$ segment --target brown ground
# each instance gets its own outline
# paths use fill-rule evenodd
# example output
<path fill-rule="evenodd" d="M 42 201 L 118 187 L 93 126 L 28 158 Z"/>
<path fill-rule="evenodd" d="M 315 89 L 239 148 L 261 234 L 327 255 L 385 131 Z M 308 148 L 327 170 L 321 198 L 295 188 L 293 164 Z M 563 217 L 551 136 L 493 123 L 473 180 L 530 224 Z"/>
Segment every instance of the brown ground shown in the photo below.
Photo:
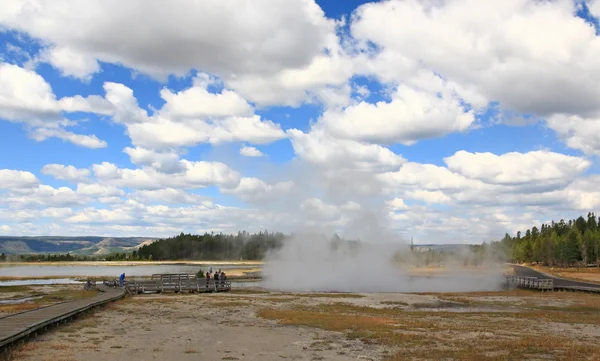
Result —
<path fill-rule="evenodd" d="M 4 286 L 0 287 L 0 311 L 0 317 L 8 315 L 16 312 L 20 312 L 38 308 L 43 306 L 47 306 L 55 303 L 97 296 L 97 291 L 84 291 L 81 285 L 38 285 L 34 286 Z M 11 304 L 2 303 L 5 301 L 11 301 L 31 297 L 31 299 L 21 303 Z"/>
<path fill-rule="evenodd" d="M 549 267 L 538 266 L 532 267 L 536 270 L 562 278 L 583 281 L 600 284 L 600 268 L 577 268 L 575 267 L 569 268 Z"/>
<path fill-rule="evenodd" d="M 600 360 L 600 296 L 574 293 L 539 293 L 521 290 L 501 292 L 442 294 L 408 294 L 390 293 L 368 294 L 295 294 L 237 290 L 232 293 L 214 294 L 154 295 L 135 296 L 97 311 L 94 315 L 59 328 L 27 344 L 14 354 L 14 359 L 27 361 L 40 360 L 64 361 L 79 360 L 255 360 L 259 361 L 284 360 L 409 360 L 413 359 L 482 360 Z"/>

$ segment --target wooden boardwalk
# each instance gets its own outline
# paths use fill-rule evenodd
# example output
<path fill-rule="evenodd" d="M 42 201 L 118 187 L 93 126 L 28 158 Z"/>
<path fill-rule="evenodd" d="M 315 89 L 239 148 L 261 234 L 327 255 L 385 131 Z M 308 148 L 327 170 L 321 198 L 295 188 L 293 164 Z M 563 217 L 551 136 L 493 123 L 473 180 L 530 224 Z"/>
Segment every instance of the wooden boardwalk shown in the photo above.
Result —
<path fill-rule="evenodd" d="M 527 279 L 537 279 L 541 281 L 551 282 L 552 286 L 552 290 L 557 291 L 582 292 L 593 293 L 600 293 L 600 285 L 581 281 L 577 281 L 565 279 L 556 276 L 548 275 L 530 268 L 518 265 L 512 265 L 516 275 L 507 277 L 507 282 L 511 285 L 511 281 L 519 287 L 524 288 L 532 288 L 543 289 L 536 287 L 531 287 L 531 285 L 535 285 L 535 281 L 527 281 Z"/>
<path fill-rule="evenodd" d="M 99 288 L 104 291 L 99 293 L 97 296 L 84 299 L 60 303 L 10 315 L 0 318 L 0 348 L 6 352 L 10 347 L 29 336 L 33 336 L 45 330 L 50 326 L 62 323 L 75 316 L 83 312 L 93 308 L 121 298 L 125 296 L 125 290 L 119 288 L 115 289 L 111 289 L 101 286 Z"/>
<path fill-rule="evenodd" d="M 172 292 L 196 292 L 200 293 L 207 292 L 225 292 L 231 290 L 231 282 L 224 280 L 215 281 L 214 278 L 208 281 L 203 278 L 197 278 L 193 275 L 185 274 L 157 274 L 152 276 L 151 279 L 127 281 L 124 286 L 129 294 L 155 293 Z M 105 285 L 111 287 L 117 286 L 115 281 L 106 281 Z"/>

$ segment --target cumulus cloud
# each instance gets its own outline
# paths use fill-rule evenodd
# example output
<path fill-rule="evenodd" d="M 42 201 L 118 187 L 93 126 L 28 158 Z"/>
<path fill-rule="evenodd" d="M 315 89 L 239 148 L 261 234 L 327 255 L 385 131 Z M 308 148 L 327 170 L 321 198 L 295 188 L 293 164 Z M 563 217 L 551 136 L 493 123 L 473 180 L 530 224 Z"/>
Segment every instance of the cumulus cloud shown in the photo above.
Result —
<path fill-rule="evenodd" d="M 101 101 L 96 98 L 77 99 L 77 104 L 68 104 L 75 108 L 104 112 L 111 109 L 112 119 L 126 127 L 127 133 L 136 147 L 161 150 L 172 148 L 192 146 L 202 143 L 219 144 L 225 142 L 248 142 L 258 144 L 266 144 L 286 137 L 279 124 L 256 115 L 252 107 L 235 92 L 225 89 L 218 94 L 207 91 L 209 81 L 196 79 L 193 86 L 174 94 L 166 88 L 160 92 L 166 103 L 162 108 L 150 115 L 139 106 L 132 89 L 122 84 L 108 82 L 104 84 L 105 98 Z"/>
<path fill-rule="evenodd" d="M 15 188 L 19 189 L 24 188 L 30 188 L 38 185 L 39 181 L 37 177 L 33 174 L 29 172 L 24 171 L 4 169 L 0 169 L 0 189 L 11 189 Z"/>
<path fill-rule="evenodd" d="M 223 188 L 221 191 L 226 194 L 232 194 L 245 201 L 256 202 L 262 202 L 279 198 L 285 195 L 294 186 L 294 182 L 290 181 L 277 183 L 272 185 L 268 184 L 257 178 L 248 178 L 241 178 L 239 183 L 236 187 L 231 189 Z"/>
<path fill-rule="evenodd" d="M 450 170 L 472 179 L 478 179 L 491 184 L 517 185 L 536 182 L 551 183 L 557 182 L 564 183 L 569 181 L 589 168 L 592 163 L 587 159 L 546 151 L 536 151 L 525 153 L 512 152 L 500 155 L 489 153 L 472 153 L 465 151 L 460 151 L 444 159 Z"/>
<path fill-rule="evenodd" d="M 418 90 L 402 85 L 394 93 L 390 102 L 383 101 L 373 104 L 364 101 L 348 107 L 341 111 L 329 111 L 324 113 L 320 120 L 320 124 L 330 133 L 338 137 L 388 143 L 401 143 L 410 145 L 421 139 L 437 137 L 453 132 L 466 131 L 475 121 L 472 111 L 465 111 L 460 103 L 460 99 L 449 96 L 441 97 L 435 94 Z"/>
<path fill-rule="evenodd" d="M 366 72 L 373 73 L 387 81 L 408 81 L 418 69 L 431 69 L 449 81 L 458 85 L 459 93 L 468 103 L 473 99 L 499 101 L 502 107 L 525 114 L 533 113 L 541 115 L 564 112 L 582 115 L 600 109 L 597 99 L 600 95 L 600 67 L 595 60 L 600 54 L 600 41 L 596 35 L 594 27 L 575 15 L 575 1 L 560 1 L 544 2 L 516 0 L 488 3 L 472 0 L 425 2 L 393 0 L 362 5 L 354 12 L 350 30 L 355 39 L 366 46 L 369 42 L 380 49 L 372 62 L 378 66 L 365 67 Z"/>
<path fill-rule="evenodd" d="M 322 83 L 341 66 L 336 57 L 323 55 L 322 50 L 331 47 L 332 42 L 337 43 L 334 21 L 326 18 L 324 12 L 314 1 L 296 0 L 291 1 L 241 0 L 230 2 L 175 3 L 167 10 L 150 7 L 143 1 L 134 1 L 125 6 L 115 1 L 101 2 L 90 8 L 69 0 L 54 1 L 38 0 L 31 2 L 11 0 L 0 17 L 0 24 L 7 28 L 24 32 L 51 45 L 46 59 L 64 74 L 86 78 L 99 70 L 97 61 L 120 64 L 160 78 L 170 74 L 184 75 L 192 68 L 203 70 L 221 77 L 243 91 L 244 97 L 265 104 L 293 98 L 305 98 L 305 84 Z M 65 15 L 64 8 L 71 10 Z M 112 19 L 110 23 L 101 19 Z M 138 22 L 131 19 L 145 19 Z M 271 29 L 278 29 L 275 35 Z"/>
<path fill-rule="evenodd" d="M 305 133 L 296 129 L 287 130 L 295 152 L 298 157 L 308 162 L 323 166 L 327 168 L 332 167 L 339 169 L 349 168 L 353 169 L 379 171 L 399 168 L 405 161 L 401 156 L 394 153 L 389 149 L 379 145 L 349 140 L 335 138 L 320 130 L 314 130 L 309 133 Z"/>
<path fill-rule="evenodd" d="M 600 155 L 600 112 L 595 117 L 586 118 L 576 115 L 557 114 L 549 117 L 546 120 L 547 125 L 556 132 L 557 136 L 561 139 L 571 148 L 580 150 L 589 155 Z"/>
<path fill-rule="evenodd" d="M 248 146 L 244 146 L 240 148 L 240 155 L 248 157 L 260 157 L 264 155 L 261 151 L 254 147 Z"/>
<path fill-rule="evenodd" d="M 233 170 L 223 163 L 219 162 L 207 162 L 203 161 L 193 162 L 186 160 L 182 160 L 181 165 L 184 171 L 174 174 L 170 174 L 161 172 L 151 167 L 137 168 L 138 169 L 119 168 L 114 164 L 106 162 L 99 164 L 94 164 L 92 168 L 97 179 L 115 186 L 143 190 L 154 190 L 164 188 L 187 189 L 193 189 L 216 185 L 227 187 L 228 186 L 234 186 L 238 184 L 240 177 L 239 173 Z"/>
<path fill-rule="evenodd" d="M 53 137 L 61 139 L 83 147 L 94 149 L 103 148 L 107 147 L 107 142 L 98 138 L 94 135 L 89 135 L 77 134 L 61 129 L 37 128 L 30 133 L 32 138 L 38 141 L 42 141 Z"/>
<path fill-rule="evenodd" d="M 12 64 L 0 63 L 0 119 L 22 123 L 28 127 L 30 135 L 34 140 L 41 141 L 53 137 L 65 140 L 77 145 L 89 148 L 102 148 L 107 146 L 106 142 L 99 139 L 94 135 L 88 135 L 76 134 L 66 130 L 62 127 L 71 124 L 62 115 L 62 111 L 70 111 L 68 101 L 64 109 L 56 98 L 49 84 L 39 75 L 33 71 Z"/>
<path fill-rule="evenodd" d="M 91 173 L 90 169 L 79 169 L 71 165 L 66 166 L 59 164 L 46 164 L 41 170 L 41 174 L 49 175 L 57 179 L 69 181 L 74 182 L 79 182 L 87 180 Z"/>

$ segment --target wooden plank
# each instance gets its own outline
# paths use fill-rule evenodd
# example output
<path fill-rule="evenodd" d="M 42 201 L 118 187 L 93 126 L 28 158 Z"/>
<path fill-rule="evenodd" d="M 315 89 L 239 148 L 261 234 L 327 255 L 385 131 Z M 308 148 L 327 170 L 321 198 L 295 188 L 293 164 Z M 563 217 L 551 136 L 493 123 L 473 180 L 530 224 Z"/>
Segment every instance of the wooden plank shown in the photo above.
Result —
<path fill-rule="evenodd" d="M 63 321 L 75 315 L 97 306 L 122 298 L 126 291 L 122 289 L 106 289 L 94 297 L 73 301 L 60 303 L 32 310 L 10 315 L 0 318 L 0 348 L 4 347 L 16 341 L 42 329 L 52 324 Z"/>

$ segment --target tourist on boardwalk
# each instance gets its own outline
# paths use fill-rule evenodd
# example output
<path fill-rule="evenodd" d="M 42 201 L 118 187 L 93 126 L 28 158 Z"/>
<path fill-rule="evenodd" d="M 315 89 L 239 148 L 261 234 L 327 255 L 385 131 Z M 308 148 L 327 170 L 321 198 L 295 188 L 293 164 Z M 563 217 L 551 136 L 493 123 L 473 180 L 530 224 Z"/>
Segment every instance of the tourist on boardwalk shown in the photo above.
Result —
<path fill-rule="evenodd" d="M 217 271 L 214 275 L 215 287 L 216 288 L 218 287 L 219 277 L 219 275 Z"/>
<path fill-rule="evenodd" d="M 222 287 L 226 286 L 225 285 L 225 281 L 227 280 L 227 277 L 225 273 L 223 272 L 220 273 L 220 278 Z"/>
<path fill-rule="evenodd" d="M 208 272 L 206 272 L 206 288 L 208 289 L 211 277 L 210 278 L 210 273 Z"/>
<path fill-rule="evenodd" d="M 124 285 L 125 273 L 122 273 L 119 278 L 120 286 L 121 288 L 125 286 Z"/>

